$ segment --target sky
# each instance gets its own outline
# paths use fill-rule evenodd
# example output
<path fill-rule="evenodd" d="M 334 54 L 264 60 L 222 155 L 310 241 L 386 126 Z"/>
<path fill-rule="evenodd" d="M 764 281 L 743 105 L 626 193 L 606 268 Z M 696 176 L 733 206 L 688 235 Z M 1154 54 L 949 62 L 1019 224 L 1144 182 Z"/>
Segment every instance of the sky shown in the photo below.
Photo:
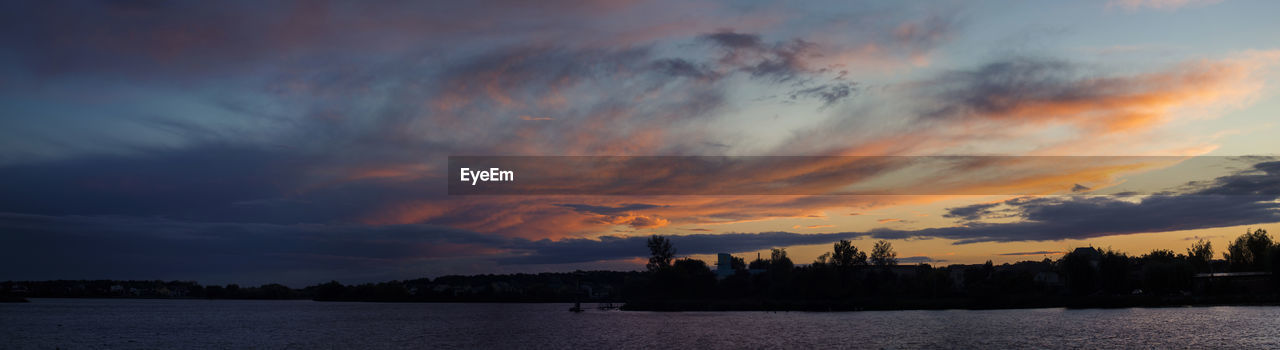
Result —
<path fill-rule="evenodd" d="M 1137 255 L 1155 249 L 1183 250 L 1198 239 L 1209 240 L 1219 252 L 1248 227 L 1280 231 L 1280 132 L 1279 2 L 1198 0 L 853 2 L 671 1 L 550 1 L 463 2 L 303 2 L 11 1 L 0 8 L 0 280 L 95 279 L 156 279 L 251 284 L 279 282 L 298 287 L 333 280 L 352 283 L 462 274 L 642 269 L 649 235 L 670 235 L 680 256 L 709 260 L 719 251 L 750 258 L 781 246 L 799 263 L 811 261 L 843 238 L 866 250 L 877 240 L 890 240 L 904 263 L 959 264 L 1055 259 L 1076 246 L 1110 247 Z M 788 167 L 751 167 L 731 177 L 740 186 L 804 183 L 803 193 L 766 195 L 719 193 L 640 195 L 567 194 L 461 196 L 448 194 L 449 156 L 772 156 L 789 160 Z M 1012 156 L 1003 160 L 932 173 L 891 163 L 869 177 L 855 174 L 825 156 L 955 156 Z M 914 179 L 924 190 L 875 195 L 836 195 L 829 192 L 882 179 Z M 707 184 L 666 181 L 656 187 L 700 188 Z M 1114 162 L 1136 156 L 1154 156 L 1159 162 Z"/>

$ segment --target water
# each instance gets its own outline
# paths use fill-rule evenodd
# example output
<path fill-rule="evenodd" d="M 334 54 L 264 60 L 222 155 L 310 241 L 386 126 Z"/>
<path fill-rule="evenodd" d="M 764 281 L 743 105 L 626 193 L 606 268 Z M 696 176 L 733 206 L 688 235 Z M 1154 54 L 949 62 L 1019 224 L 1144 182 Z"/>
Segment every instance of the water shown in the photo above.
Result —
<path fill-rule="evenodd" d="M 1100 309 L 1077 310 L 1055 309 L 971 311 L 963 310 L 812 313 L 802 312 L 706 312 L 668 313 L 589 310 L 579 314 L 567 312 L 569 304 L 442 304 L 282 301 L 76 299 L 36 299 L 26 304 L 0 304 L 0 348 L 515 348 L 793 348 L 839 347 L 847 348 L 1280 348 L 1280 307 L 1223 307 Z"/>

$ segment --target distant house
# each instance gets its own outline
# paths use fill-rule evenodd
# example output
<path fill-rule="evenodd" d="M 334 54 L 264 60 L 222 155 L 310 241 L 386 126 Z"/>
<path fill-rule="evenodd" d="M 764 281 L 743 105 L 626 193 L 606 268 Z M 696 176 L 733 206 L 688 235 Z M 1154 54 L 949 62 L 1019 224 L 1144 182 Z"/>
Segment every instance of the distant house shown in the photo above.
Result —
<path fill-rule="evenodd" d="M 1075 249 L 1071 254 L 1084 257 L 1088 260 L 1093 268 L 1097 268 L 1100 262 L 1102 257 L 1102 253 L 1095 248 L 1091 247 L 1081 247 Z"/>

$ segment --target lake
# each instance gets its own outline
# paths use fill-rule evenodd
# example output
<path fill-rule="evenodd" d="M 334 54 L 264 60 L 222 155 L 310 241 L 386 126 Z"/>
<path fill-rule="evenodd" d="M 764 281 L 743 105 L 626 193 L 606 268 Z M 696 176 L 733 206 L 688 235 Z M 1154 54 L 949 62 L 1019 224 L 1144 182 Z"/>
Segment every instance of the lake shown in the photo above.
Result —
<path fill-rule="evenodd" d="M 1247 306 L 1063 310 L 1059 309 L 830 312 L 692 312 L 672 313 L 589 310 L 578 314 L 568 312 L 568 304 L 348 303 L 344 302 L 103 299 L 35 299 L 28 303 L 0 303 L 0 348 L 459 348 L 656 348 L 674 346 L 682 348 L 805 348 L 828 347 L 879 348 L 1272 348 L 1280 347 L 1280 307 Z"/>

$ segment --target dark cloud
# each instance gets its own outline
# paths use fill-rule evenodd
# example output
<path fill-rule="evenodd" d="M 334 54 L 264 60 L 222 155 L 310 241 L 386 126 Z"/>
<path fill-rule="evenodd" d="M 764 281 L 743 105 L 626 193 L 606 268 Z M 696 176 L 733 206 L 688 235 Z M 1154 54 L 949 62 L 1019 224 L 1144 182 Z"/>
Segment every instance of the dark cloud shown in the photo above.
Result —
<path fill-rule="evenodd" d="M 941 106 L 922 114 L 928 118 L 953 118 L 976 114 L 989 115 L 1000 115 L 1030 102 L 1045 101 L 1085 101 L 1110 91 L 1094 89 L 1087 84 L 1075 84 L 1080 77 L 1079 68 L 1068 62 L 1056 60 L 1022 57 L 1016 57 L 986 64 L 973 71 L 956 71 L 945 74 L 927 83 L 929 92 L 934 93 L 933 99 Z"/>
<path fill-rule="evenodd" d="M 790 96 L 792 100 L 803 98 L 814 98 L 822 101 L 824 107 L 828 107 L 838 102 L 851 96 L 856 90 L 855 84 L 847 83 L 833 83 L 801 89 L 792 92 Z"/>
<path fill-rule="evenodd" d="M 1149 196 L 1137 203 L 1109 197 L 1096 197 L 1044 198 L 1007 202 L 1019 213 L 1023 221 L 1012 223 L 969 223 L 963 226 L 904 231 L 882 229 L 870 231 L 877 238 L 898 239 L 914 237 L 931 237 L 957 240 L 957 244 L 985 242 L 1040 241 L 1095 238 L 1114 235 L 1199 229 L 1254 224 L 1280 222 L 1280 204 L 1274 203 L 1275 197 L 1183 195 L 1179 196 Z"/>
<path fill-rule="evenodd" d="M 984 203 L 958 207 L 948 208 L 946 214 L 943 214 L 943 217 L 952 218 L 957 218 L 966 221 L 973 221 L 981 219 L 990 215 L 992 209 L 1000 205 L 1000 203 Z"/>
<path fill-rule="evenodd" d="M 750 50 L 755 50 L 762 49 L 764 46 L 760 35 L 748 33 L 739 33 L 727 30 L 704 35 L 703 38 L 717 45 L 728 49 L 737 50 L 743 49 Z"/>
<path fill-rule="evenodd" d="M 699 79 L 717 79 L 721 75 L 705 64 L 695 63 L 685 59 L 677 58 L 657 59 L 651 63 L 653 69 L 660 72 L 673 77 L 685 77 Z"/>
<path fill-rule="evenodd" d="M 1215 102 L 1224 98 L 1200 96 L 1224 94 L 1247 77 L 1249 68 L 1229 61 L 1188 63 L 1160 72 L 1122 75 L 1100 71 L 1087 65 L 1063 60 L 1031 57 L 1010 57 L 988 63 L 972 70 L 950 71 L 918 85 L 919 117 L 926 120 L 994 120 L 1015 124 L 1055 123 L 1068 124 L 1092 132 L 1120 132 L 1161 124 L 1168 112 L 1152 112 L 1176 106 Z"/>
<path fill-rule="evenodd" d="M 959 244 L 994 241 L 1040 241 L 1093 238 L 1113 235 L 1186 230 L 1280 222 L 1280 192 L 1275 180 L 1280 177 L 1280 169 L 1275 162 L 1260 162 L 1247 170 L 1200 184 L 1200 189 L 1188 193 L 1155 195 L 1139 198 L 1112 196 L 1023 197 L 992 204 L 978 204 L 950 209 L 947 215 L 969 221 L 962 226 L 911 231 L 873 230 L 873 236 L 885 238 L 930 237 L 954 239 Z M 1007 213 L 1020 221 L 1011 223 L 989 223 L 976 220 L 991 218 L 996 212 Z"/>
<path fill-rule="evenodd" d="M 912 256 L 910 257 L 897 258 L 898 262 L 903 263 L 909 264 L 932 263 L 937 263 L 946 262 L 946 260 L 936 259 L 926 256 Z"/>
<path fill-rule="evenodd" d="M 1237 174 L 1221 177 L 1209 182 L 1195 182 L 1188 185 L 1196 194 L 1207 195 L 1244 195 L 1275 196 L 1280 195 L 1280 161 L 1274 161 L 1275 157 L 1251 157 L 1245 159 L 1255 159 L 1264 161 L 1254 164 L 1251 169 Z"/>
<path fill-rule="evenodd" d="M 808 74 L 823 72 L 822 67 L 812 67 L 805 60 L 819 55 L 816 44 L 798 39 L 770 44 L 765 44 L 759 35 L 726 31 L 703 35 L 704 40 L 724 50 L 718 61 L 722 70 L 746 72 L 749 76 L 775 82 L 789 82 Z"/>

